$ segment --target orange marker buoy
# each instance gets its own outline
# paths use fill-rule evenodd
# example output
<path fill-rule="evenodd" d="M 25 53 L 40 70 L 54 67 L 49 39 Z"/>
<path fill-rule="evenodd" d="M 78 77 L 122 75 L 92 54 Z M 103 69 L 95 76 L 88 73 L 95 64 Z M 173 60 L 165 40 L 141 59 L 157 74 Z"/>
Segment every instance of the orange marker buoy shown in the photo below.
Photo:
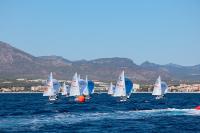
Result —
<path fill-rule="evenodd" d="M 85 102 L 85 97 L 83 96 L 78 96 L 77 99 L 77 101 L 81 103 Z"/>
<path fill-rule="evenodd" d="M 198 106 L 194 108 L 197 110 L 200 110 L 200 106 Z"/>

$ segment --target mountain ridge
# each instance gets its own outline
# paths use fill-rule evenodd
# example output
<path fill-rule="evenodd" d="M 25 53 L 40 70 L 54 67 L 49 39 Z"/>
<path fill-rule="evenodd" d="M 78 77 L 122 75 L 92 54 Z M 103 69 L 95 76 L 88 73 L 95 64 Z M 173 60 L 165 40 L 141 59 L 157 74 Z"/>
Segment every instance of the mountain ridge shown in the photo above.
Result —
<path fill-rule="evenodd" d="M 126 76 L 131 79 L 135 81 L 148 81 L 155 80 L 160 74 L 164 80 L 200 80 L 200 65 L 190 66 L 183 66 L 171 63 L 165 65 L 161 65 L 147 61 L 139 65 L 135 64 L 134 61 L 128 58 L 115 57 L 111 58 L 102 58 L 90 60 L 86 60 L 72 61 L 64 58 L 60 56 L 52 55 L 54 56 L 42 56 L 36 57 L 30 54 L 18 49 L 13 47 L 9 44 L 0 41 L 0 78 L 46 78 L 49 72 L 54 72 L 55 77 L 59 79 L 70 79 L 76 71 L 77 72 L 84 75 L 88 75 L 90 79 L 99 80 L 116 80 L 121 70 L 125 70 Z"/>

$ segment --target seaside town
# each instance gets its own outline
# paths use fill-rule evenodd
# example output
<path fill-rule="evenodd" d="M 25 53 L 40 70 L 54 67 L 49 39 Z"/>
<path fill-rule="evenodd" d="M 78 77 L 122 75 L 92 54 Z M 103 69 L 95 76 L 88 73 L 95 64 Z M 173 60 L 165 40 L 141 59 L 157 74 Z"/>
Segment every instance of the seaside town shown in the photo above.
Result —
<path fill-rule="evenodd" d="M 44 92 L 44 91 L 46 88 L 45 84 L 46 80 L 42 79 L 40 79 L 30 80 L 21 78 L 13 81 L 1 81 L 0 84 L 0 91 L 1 93 L 18 92 L 22 92 L 39 93 Z M 200 92 L 200 83 L 186 84 L 188 83 L 179 83 L 181 84 L 171 85 L 169 83 L 168 88 L 168 92 Z M 153 84 L 146 85 L 138 84 L 134 83 L 136 84 L 133 84 L 133 93 L 136 92 L 152 92 L 153 90 Z M 98 93 L 103 92 L 107 92 L 110 84 L 105 82 L 95 80 L 94 82 L 95 86 L 95 92 Z M 62 84 L 64 81 L 69 87 L 72 81 L 60 80 L 58 81 Z"/>

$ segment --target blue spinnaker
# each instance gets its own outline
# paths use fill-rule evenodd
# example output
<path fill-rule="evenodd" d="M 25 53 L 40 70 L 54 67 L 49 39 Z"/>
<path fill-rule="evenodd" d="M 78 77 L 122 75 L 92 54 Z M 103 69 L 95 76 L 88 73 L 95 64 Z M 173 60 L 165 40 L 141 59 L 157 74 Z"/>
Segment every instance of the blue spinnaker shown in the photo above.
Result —
<path fill-rule="evenodd" d="M 89 94 L 92 94 L 94 91 L 94 82 L 90 80 L 89 79 L 88 84 Z"/>
<path fill-rule="evenodd" d="M 131 94 L 133 87 L 133 83 L 130 79 L 126 78 L 125 79 L 125 83 L 126 91 L 126 95 L 131 95 Z"/>

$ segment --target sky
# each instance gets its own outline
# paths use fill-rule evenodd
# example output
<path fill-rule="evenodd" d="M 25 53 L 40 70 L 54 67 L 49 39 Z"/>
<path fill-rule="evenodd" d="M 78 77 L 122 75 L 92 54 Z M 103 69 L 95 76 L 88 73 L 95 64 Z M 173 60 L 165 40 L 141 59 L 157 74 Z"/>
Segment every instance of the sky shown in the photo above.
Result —
<path fill-rule="evenodd" d="M 35 56 L 58 55 L 70 60 L 79 60 L 84 59 L 89 60 L 99 58 L 124 57 L 132 59 L 136 64 L 140 64 L 145 61 L 148 61 L 160 64 L 164 64 L 173 63 L 187 66 L 200 64 L 200 0 L 70 0 L 0 0 L 0 41 L 6 42 L 17 48 L 25 51 Z"/>

